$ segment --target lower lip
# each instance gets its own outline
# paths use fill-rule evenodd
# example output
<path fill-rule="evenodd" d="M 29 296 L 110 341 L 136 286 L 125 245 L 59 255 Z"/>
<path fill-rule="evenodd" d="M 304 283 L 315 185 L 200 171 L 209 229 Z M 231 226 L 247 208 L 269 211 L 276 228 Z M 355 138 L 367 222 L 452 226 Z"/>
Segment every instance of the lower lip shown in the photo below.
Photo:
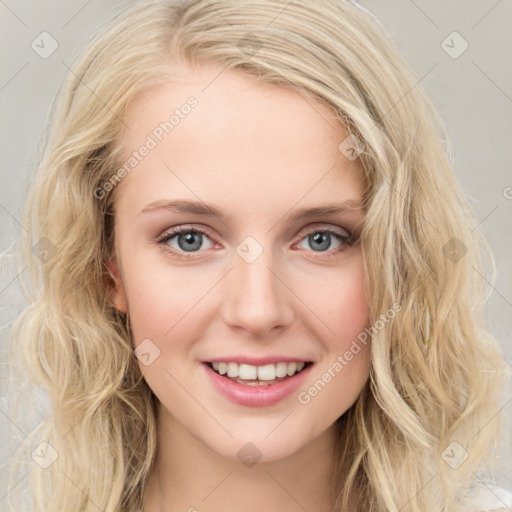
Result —
<path fill-rule="evenodd" d="M 206 363 L 202 363 L 215 388 L 222 394 L 236 404 L 253 407 L 261 407 L 274 405 L 293 394 L 302 385 L 309 375 L 313 365 L 310 364 L 300 372 L 285 380 L 274 384 L 259 386 L 251 386 L 240 384 L 213 371 Z"/>

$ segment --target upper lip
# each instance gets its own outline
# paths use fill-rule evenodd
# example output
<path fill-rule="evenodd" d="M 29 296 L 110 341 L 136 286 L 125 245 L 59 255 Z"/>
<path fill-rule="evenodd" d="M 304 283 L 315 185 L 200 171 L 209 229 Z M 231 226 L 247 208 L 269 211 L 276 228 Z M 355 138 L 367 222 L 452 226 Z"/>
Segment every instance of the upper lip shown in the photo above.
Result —
<path fill-rule="evenodd" d="M 294 362 L 298 363 L 302 362 L 306 363 L 313 362 L 309 359 L 285 356 L 280 356 L 272 355 L 274 356 L 251 357 L 242 355 L 234 356 L 230 356 L 211 358 L 202 362 L 227 362 L 234 362 L 240 364 L 246 364 L 256 366 L 262 366 L 268 364 L 276 364 L 280 362 Z"/>

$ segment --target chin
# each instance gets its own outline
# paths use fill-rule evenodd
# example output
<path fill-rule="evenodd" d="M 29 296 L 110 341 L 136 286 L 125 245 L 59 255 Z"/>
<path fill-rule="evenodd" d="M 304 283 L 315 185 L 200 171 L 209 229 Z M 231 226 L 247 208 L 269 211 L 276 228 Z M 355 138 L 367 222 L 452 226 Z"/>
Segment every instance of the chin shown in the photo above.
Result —
<path fill-rule="evenodd" d="M 287 428 L 283 428 L 279 433 L 279 427 L 273 431 L 266 428 L 258 429 L 255 425 L 251 432 L 246 430 L 238 432 L 231 430 L 234 440 L 226 435 L 223 440 L 218 437 L 211 439 L 204 439 L 203 443 L 220 456 L 227 459 L 247 465 L 247 467 L 251 467 L 256 463 L 269 463 L 279 461 L 291 456 L 309 443 L 312 439 L 307 439 L 303 436 L 308 430 L 304 428 L 302 432 L 302 436 L 290 436 Z"/>

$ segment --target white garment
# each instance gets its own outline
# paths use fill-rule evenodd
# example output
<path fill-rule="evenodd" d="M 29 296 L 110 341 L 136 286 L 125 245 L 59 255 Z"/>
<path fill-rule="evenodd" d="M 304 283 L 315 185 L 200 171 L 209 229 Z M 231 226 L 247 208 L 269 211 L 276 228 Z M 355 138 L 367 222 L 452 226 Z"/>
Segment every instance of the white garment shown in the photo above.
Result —
<path fill-rule="evenodd" d="M 481 485 L 476 486 L 468 497 L 470 507 L 468 507 L 468 512 L 472 511 L 477 512 L 512 512 L 512 492 L 492 484 Z"/>

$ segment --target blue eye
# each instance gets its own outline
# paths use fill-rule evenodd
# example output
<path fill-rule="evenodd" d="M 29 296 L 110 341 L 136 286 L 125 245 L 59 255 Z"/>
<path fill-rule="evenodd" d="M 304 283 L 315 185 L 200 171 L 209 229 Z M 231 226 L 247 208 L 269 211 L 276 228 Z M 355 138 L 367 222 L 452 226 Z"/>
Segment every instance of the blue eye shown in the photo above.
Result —
<path fill-rule="evenodd" d="M 162 238 L 158 239 L 159 243 L 170 246 L 174 251 L 195 252 L 201 247 L 204 238 L 209 236 L 205 231 L 198 229 L 193 229 L 186 227 L 179 227 L 164 234 Z M 169 244 L 175 237 L 178 247 L 174 247 Z"/>
<path fill-rule="evenodd" d="M 202 229 L 188 226 L 182 226 L 172 229 L 166 232 L 157 240 L 158 244 L 163 245 L 166 250 L 179 258 L 188 258 L 187 253 L 192 253 L 201 252 L 205 238 L 211 245 L 205 249 L 211 248 L 214 245 L 208 232 Z M 313 253 L 321 253 L 321 257 L 333 257 L 355 243 L 352 238 L 352 233 L 347 234 L 330 229 L 314 229 L 306 233 L 300 240 L 307 241 Z M 337 248 L 329 249 L 333 241 L 333 238 L 341 244 Z"/>
<path fill-rule="evenodd" d="M 353 245 L 351 237 L 329 229 L 323 230 L 313 230 L 302 239 L 309 243 L 310 247 L 314 247 L 316 245 L 319 250 L 313 252 L 329 252 L 329 247 L 333 241 L 333 237 L 340 243 L 339 247 L 334 249 L 335 253 L 338 250 L 343 250 L 346 245 Z"/>

